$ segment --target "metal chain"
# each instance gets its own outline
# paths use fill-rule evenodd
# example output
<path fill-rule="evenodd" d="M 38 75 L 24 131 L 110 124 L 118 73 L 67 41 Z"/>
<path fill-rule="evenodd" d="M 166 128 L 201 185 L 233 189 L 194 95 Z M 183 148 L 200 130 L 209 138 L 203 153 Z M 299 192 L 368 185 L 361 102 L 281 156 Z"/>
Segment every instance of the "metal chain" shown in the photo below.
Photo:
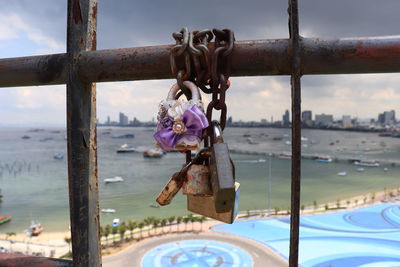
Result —
<path fill-rule="evenodd" d="M 219 120 L 222 130 L 224 129 L 226 124 L 227 108 L 225 101 L 225 94 L 230 85 L 229 77 L 230 75 L 231 55 L 234 45 L 234 35 L 232 31 L 228 29 L 221 30 L 215 29 L 189 32 L 187 28 L 182 28 L 180 32 L 173 33 L 173 37 L 176 41 L 176 45 L 171 49 L 170 60 L 172 73 L 176 76 L 177 82 L 181 90 L 177 95 L 179 98 L 183 93 L 189 99 L 191 99 L 191 91 L 183 85 L 183 81 L 188 80 L 194 82 L 205 94 L 212 94 L 212 99 L 206 110 L 207 118 L 211 124 L 213 110 L 220 110 L 221 112 Z M 206 147 L 209 145 L 212 128 L 208 127 L 208 134 L 204 136 L 204 142 Z M 214 48 L 212 54 L 207 46 L 215 36 Z"/>

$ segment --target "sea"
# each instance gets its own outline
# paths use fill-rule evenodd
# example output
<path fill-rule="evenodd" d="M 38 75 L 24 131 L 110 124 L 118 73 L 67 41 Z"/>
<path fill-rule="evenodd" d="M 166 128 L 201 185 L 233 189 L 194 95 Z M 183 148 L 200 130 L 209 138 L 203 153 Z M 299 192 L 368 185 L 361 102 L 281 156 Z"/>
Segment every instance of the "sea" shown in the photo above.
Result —
<path fill-rule="evenodd" d="M 65 128 L 44 128 L 40 129 L 17 127 L 2 127 L 0 131 L 0 187 L 3 197 L 0 206 L 0 215 L 12 215 L 12 221 L 0 226 L 0 232 L 23 232 L 30 224 L 31 220 L 41 221 L 46 231 L 69 231 L 69 210 L 67 168 L 67 145 Z M 311 206 L 314 200 L 320 203 L 341 200 L 358 195 L 400 187 L 400 165 L 389 163 L 400 159 L 400 138 L 380 137 L 377 133 L 318 130 L 306 130 L 302 131 L 302 152 L 309 157 L 302 161 L 301 204 Z M 114 218 L 140 220 L 150 216 L 161 218 L 188 214 L 186 207 L 186 196 L 179 193 L 167 207 L 156 207 L 155 199 L 172 174 L 180 169 L 185 159 L 184 155 L 179 153 L 168 153 L 161 158 L 144 158 L 142 153 L 115 153 L 123 143 L 140 149 L 154 148 L 154 128 L 98 127 L 98 138 L 99 205 L 101 209 L 109 208 L 117 210 L 114 214 L 101 213 L 100 220 L 102 225 L 110 224 Z M 281 153 L 290 153 L 290 129 L 266 128 L 226 128 L 224 132 L 224 141 L 236 152 L 230 154 L 236 168 L 236 179 L 241 185 L 239 210 L 243 211 L 275 208 L 288 209 L 290 205 L 291 160 L 275 157 Z M 316 162 L 309 155 L 329 155 L 333 157 L 347 159 L 351 158 L 372 159 L 388 163 L 375 167 L 364 167 L 364 171 L 359 171 L 360 166 L 356 166 L 347 160 L 340 160 L 327 163 Z M 115 176 L 123 177 L 124 181 L 120 183 L 104 184 L 103 179 Z M 127 139 L 112 138 L 126 134 L 134 134 L 135 138 Z M 64 159 L 54 159 L 55 152 L 64 155 Z M 337 172 L 347 172 L 346 176 L 339 176 Z"/>

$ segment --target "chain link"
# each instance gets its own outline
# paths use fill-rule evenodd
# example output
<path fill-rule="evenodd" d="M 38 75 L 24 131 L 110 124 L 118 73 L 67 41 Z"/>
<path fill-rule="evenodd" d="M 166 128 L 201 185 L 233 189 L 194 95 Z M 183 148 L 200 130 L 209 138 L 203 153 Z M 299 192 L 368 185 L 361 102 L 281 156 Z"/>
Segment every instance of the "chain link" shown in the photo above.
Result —
<path fill-rule="evenodd" d="M 231 64 L 231 56 L 235 41 L 233 32 L 228 29 L 219 30 L 219 29 L 196 31 L 189 32 L 187 28 L 182 28 L 180 32 L 173 33 L 173 37 L 176 41 L 176 45 L 171 49 L 170 60 L 172 73 L 176 76 L 178 84 L 181 90 L 178 97 L 184 93 L 188 100 L 192 97 L 189 89 L 184 86 L 183 81 L 188 80 L 194 82 L 205 94 L 212 94 L 212 99 L 207 107 L 206 116 L 210 123 L 212 120 L 213 110 L 217 110 L 221 112 L 219 120 L 222 131 L 226 126 L 227 107 L 225 101 L 226 90 L 231 86 L 229 80 Z M 204 138 L 205 147 L 209 146 L 211 131 L 213 131 L 209 126 L 208 133 Z M 209 43 L 215 37 L 213 52 L 211 53 L 208 47 Z"/>

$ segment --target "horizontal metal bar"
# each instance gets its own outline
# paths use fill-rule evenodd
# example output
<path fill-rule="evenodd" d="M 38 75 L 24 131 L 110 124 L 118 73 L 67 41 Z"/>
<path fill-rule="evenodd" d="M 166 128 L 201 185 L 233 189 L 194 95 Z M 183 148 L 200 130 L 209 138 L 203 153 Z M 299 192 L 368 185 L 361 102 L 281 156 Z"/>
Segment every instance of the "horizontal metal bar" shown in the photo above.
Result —
<path fill-rule="evenodd" d="M 300 43 L 301 71 L 302 75 L 313 74 L 340 74 L 400 72 L 400 36 L 389 36 L 385 37 L 351 38 L 324 40 L 317 38 L 301 38 Z M 91 82 L 99 82 L 160 79 L 173 78 L 170 70 L 169 59 L 169 52 L 172 45 L 155 46 L 82 52 L 78 59 L 79 71 L 84 81 Z M 291 75 L 291 62 L 288 39 L 275 39 L 277 40 L 237 41 L 232 54 L 232 76 Z M 0 87 L 39 85 L 62 84 L 66 82 L 66 70 L 67 54 L 55 54 L 51 55 L 0 59 Z"/>
<path fill-rule="evenodd" d="M 51 258 L 40 257 L 25 255 L 10 253 L 0 253 L 0 266 L 6 266 L 10 267 L 15 266 L 20 266 L 43 267 L 72 267 L 73 265 L 72 261 L 70 260 Z"/>

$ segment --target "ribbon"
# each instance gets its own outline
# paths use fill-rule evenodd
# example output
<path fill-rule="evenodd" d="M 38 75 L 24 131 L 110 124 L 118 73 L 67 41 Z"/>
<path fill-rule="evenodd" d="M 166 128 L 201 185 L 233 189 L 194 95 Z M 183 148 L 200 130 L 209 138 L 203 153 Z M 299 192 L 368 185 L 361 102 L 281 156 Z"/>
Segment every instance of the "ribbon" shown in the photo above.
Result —
<path fill-rule="evenodd" d="M 162 129 L 158 131 L 154 134 L 154 137 L 162 149 L 166 151 L 172 151 L 181 139 L 194 140 L 199 142 L 201 138 L 203 129 L 209 126 L 208 120 L 200 108 L 195 105 L 185 111 L 182 116 L 182 120 L 186 128 L 186 131 L 179 133 L 175 133 L 172 128 L 172 126 Z"/>

